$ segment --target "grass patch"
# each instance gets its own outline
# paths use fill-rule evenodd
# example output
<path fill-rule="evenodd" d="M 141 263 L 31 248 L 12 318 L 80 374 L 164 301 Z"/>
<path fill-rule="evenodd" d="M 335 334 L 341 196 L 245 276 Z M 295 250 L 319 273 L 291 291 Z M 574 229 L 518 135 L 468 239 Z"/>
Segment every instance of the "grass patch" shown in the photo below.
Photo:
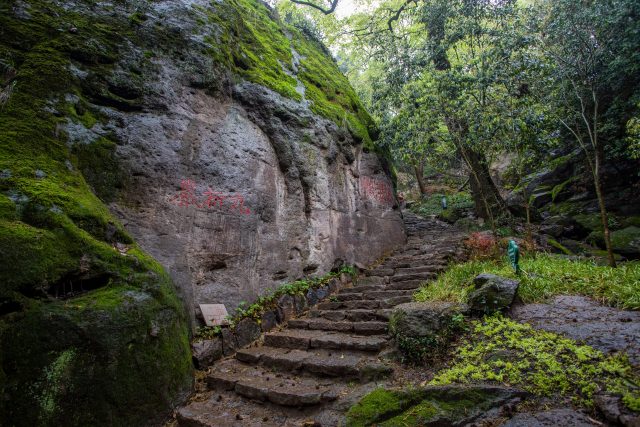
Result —
<path fill-rule="evenodd" d="M 578 344 L 574 341 L 550 332 L 534 330 L 530 325 L 517 323 L 498 314 L 473 322 L 465 343 L 457 348 L 451 366 L 436 375 L 429 385 L 444 385 L 454 383 L 465 383 L 492 382 L 520 387 L 537 395 L 550 397 L 556 395 L 571 399 L 574 403 L 589 407 L 593 406 L 593 394 L 601 391 L 622 396 L 625 404 L 632 410 L 640 397 L 640 379 L 635 375 L 627 359 L 618 355 L 605 355 L 592 347 Z"/>
<path fill-rule="evenodd" d="M 441 202 L 444 195 L 447 200 L 447 210 L 455 211 L 456 210 L 472 208 L 474 204 L 470 194 L 466 192 L 459 192 L 452 194 L 435 193 L 417 201 L 411 205 L 409 209 L 413 212 L 421 216 L 440 215 L 444 212 Z"/>
<path fill-rule="evenodd" d="M 570 260 L 549 254 L 537 254 L 522 258 L 520 263 L 523 273 L 517 276 L 506 260 L 474 260 L 454 266 L 438 277 L 436 281 L 420 289 L 415 296 L 416 301 L 431 301 L 436 300 L 458 302 L 465 302 L 474 277 L 482 273 L 489 273 L 520 280 L 518 296 L 525 303 L 541 302 L 551 297 L 564 294 L 577 294 L 593 298 L 605 304 L 619 308 L 636 310 L 640 309 L 640 262 L 628 262 L 614 269 L 606 266 L 599 266 L 589 260 Z"/>

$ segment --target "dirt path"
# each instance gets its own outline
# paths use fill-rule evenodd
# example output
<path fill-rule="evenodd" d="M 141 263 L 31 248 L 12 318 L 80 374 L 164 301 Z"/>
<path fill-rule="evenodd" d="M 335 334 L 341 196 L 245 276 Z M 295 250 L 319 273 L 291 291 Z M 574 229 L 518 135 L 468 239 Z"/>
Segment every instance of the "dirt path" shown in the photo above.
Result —
<path fill-rule="evenodd" d="M 342 289 L 328 301 L 315 306 L 303 317 L 291 320 L 280 330 L 264 334 L 262 342 L 237 352 L 236 356 L 218 361 L 199 382 L 200 390 L 189 404 L 178 410 L 176 418 L 180 426 L 344 426 L 344 415 L 350 406 L 366 393 L 378 386 L 403 383 L 408 371 L 387 357 L 391 350 L 387 322 L 394 306 L 411 301 L 413 292 L 425 281 L 434 278 L 457 253 L 466 234 L 440 221 L 424 219 L 405 211 L 408 242 L 376 266 L 364 271 L 355 285 Z"/>

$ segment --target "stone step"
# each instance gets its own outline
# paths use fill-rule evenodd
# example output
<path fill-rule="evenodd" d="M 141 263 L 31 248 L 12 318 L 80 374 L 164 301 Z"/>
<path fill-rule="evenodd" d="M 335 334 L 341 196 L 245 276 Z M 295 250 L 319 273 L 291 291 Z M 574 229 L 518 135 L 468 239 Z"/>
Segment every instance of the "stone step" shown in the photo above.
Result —
<path fill-rule="evenodd" d="M 387 338 L 383 336 L 364 336 L 344 333 L 315 330 L 294 329 L 264 334 L 264 345 L 272 347 L 307 350 L 308 349 L 332 349 L 366 351 L 379 351 L 387 345 Z"/>
<path fill-rule="evenodd" d="M 341 293 L 335 296 L 335 300 L 340 301 L 372 300 L 373 299 L 377 300 L 384 299 L 401 296 L 411 295 L 411 291 L 399 290 L 383 290 L 367 291 L 357 292 L 361 289 L 354 288 L 350 288 L 351 292 L 347 292 Z"/>
<path fill-rule="evenodd" d="M 390 278 L 392 283 L 413 280 L 420 280 L 425 281 L 433 279 L 437 277 L 437 273 L 431 271 L 427 272 L 415 273 L 402 274 L 398 274 Z"/>
<path fill-rule="evenodd" d="M 329 379 L 285 375 L 268 370 L 258 366 L 250 366 L 234 359 L 229 359 L 215 364 L 213 371 L 209 373 L 206 379 L 208 387 L 212 390 L 233 390 L 238 394 L 253 400 L 271 402 L 278 405 L 297 407 L 315 405 L 337 399 L 338 395 L 345 389 L 345 384 L 337 384 Z"/>
<path fill-rule="evenodd" d="M 308 319 L 293 319 L 288 321 L 288 327 L 292 329 L 307 329 L 316 330 L 333 331 L 349 333 L 353 333 L 359 335 L 383 335 L 387 333 L 387 322 L 377 321 L 364 321 L 360 322 L 340 321 L 332 321 L 320 318 L 314 318 Z"/>
<path fill-rule="evenodd" d="M 378 276 L 382 277 L 386 276 L 390 276 L 394 274 L 394 270 L 392 269 L 374 268 L 376 269 L 367 269 L 363 270 L 363 273 L 367 276 Z"/>
<path fill-rule="evenodd" d="M 325 302 L 317 304 L 317 309 L 322 310 L 345 310 L 366 309 L 370 310 L 391 308 L 399 304 L 400 304 L 412 301 L 411 295 L 403 295 L 389 298 L 382 300 L 377 300 L 371 299 L 363 300 L 333 301 Z"/>
<path fill-rule="evenodd" d="M 383 284 L 388 283 L 388 277 L 382 276 L 361 276 L 363 275 L 359 276 L 357 280 L 356 285 L 379 285 Z"/>
<path fill-rule="evenodd" d="M 447 266 L 440 264 L 435 264 L 431 265 L 425 265 L 417 267 L 402 267 L 396 269 L 396 275 L 412 274 L 419 273 L 438 273 L 444 270 Z"/>
<path fill-rule="evenodd" d="M 387 287 L 388 290 L 410 290 L 415 291 L 419 289 L 427 281 L 423 280 L 409 280 L 407 281 L 402 281 L 389 284 Z"/>
<path fill-rule="evenodd" d="M 236 354 L 236 358 L 243 362 L 295 373 L 306 372 L 321 376 L 339 377 L 346 379 L 356 378 L 362 382 L 378 379 L 388 376 L 392 371 L 390 367 L 366 353 L 349 351 L 316 349 L 310 350 L 284 349 L 265 346 L 241 350 Z"/>
<path fill-rule="evenodd" d="M 374 285 L 356 283 L 353 287 L 345 288 L 339 290 L 336 296 L 347 293 L 362 292 L 371 292 L 382 291 L 386 290 L 386 284 Z"/>
<path fill-rule="evenodd" d="M 391 309 L 367 310 L 320 310 L 314 309 L 309 312 L 309 316 L 313 318 L 322 318 L 334 321 L 349 321 L 353 322 L 376 321 L 388 321 L 392 311 Z"/>

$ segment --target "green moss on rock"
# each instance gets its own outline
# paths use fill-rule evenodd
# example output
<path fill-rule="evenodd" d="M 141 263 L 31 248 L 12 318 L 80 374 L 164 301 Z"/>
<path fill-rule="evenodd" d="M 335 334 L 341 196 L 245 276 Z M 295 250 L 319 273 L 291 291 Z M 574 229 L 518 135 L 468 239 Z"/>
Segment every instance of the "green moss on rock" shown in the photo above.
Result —
<path fill-rule="evenodd" d="M 0 172 L 0 300 L 3 309 L 0 324 L 0 418 L 16 425 L 141 425 L 161 416 L 189 389 L 192 381 L 186 319 L 169 277 L 156 262 L 139 250 L 100 198 L 116 179 L 107 179 L 102 189 L 97 185 L 110 176 L 100 175 L 93 178 L 95 194 L 85 178 L 104 169 L 117 170 L 111 158 L 113 142 L 105 138 L 89 150 L 71 153 L 63 127 L 70 119 L 91 128 L 101 117 L 84 106 L 82 82 L 70 72 L 71 60 L 82 61 L 95 76 L 107 76 L 126 37 L 133 37 L 127 24 L 108 14 L 89 16 L 56 3 L 36 1 L 22 4 L 30 18 L 16 18 L 12 2 L 0 4 L 0 61 L 15 69 L 13 93 L 0 111 Z M 67 94 L 79 95 L 80 101 L 72 104 L 65 99 Z M 113 246 L 117 243 L 129 249 L 122 252 Z"/>

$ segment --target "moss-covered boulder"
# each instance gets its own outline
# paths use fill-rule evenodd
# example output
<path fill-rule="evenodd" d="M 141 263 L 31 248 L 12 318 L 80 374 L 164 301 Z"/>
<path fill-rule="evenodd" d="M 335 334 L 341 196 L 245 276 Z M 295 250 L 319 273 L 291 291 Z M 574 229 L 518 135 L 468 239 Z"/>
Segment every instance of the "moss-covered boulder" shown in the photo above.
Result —
<path fill-rule="evenodd" d="M 508 403 L 514 403 L 525 397 L 527 393 L 514 389 L 496 386 L 481 386 L 450 386 L 430 387 L 402 390 L 388 390 L 380 388 L 368 394 L 348 410 L 346 426 L 351 427 L 380 426 L 443 426 L 466 425 L 477 420 L 482 417 L 490 419 L 498 414 L 496 409 Z"/>
<path fill-rule="evenodd" d="M 328 158 L 323 164 L 371 164 L 371 170 L 381 170 L 381 160 L 372 153 L 376 127 L 346 79 L 318 42 L 304 35 L 302 31 L 279 20 L 275 11 L 258 0 L 213 2 L 137 1 L 133 2 L 41 1 L 8 0 L 0 3 L 0 425 L 144 425 L 163 417 L 192 384 L 188 318 L 168 273 L 142 249 L 142 245 L 167 266 L 162 252 L 134 232 L 150 225 L 128 223 L 136 243 L 116 216 L 153 210 L 152 217 L 176 207 L 166 200 L 186 174 L 210 177 L 229 173 L 204 168 L 223 158 L 236 159 L 229 151 L 216 158 L 191 158 L 187 142 L 196 147 L 202 139 L 175 136 L 187 128 L 200 135 L 190 123 L 200 123 L 211 135 L 221 122 L 202 113 L 225 108 L 236 98 L 229 120 L 235 120 L 240 102 L 247 108 L 241 122 L 272 146 L 241 147 L 243 155 L 275 151 L 269 162 L 275 171 L 286 173 L 287 187 L 308 206 L 317 165 L 316 151 Z M 200 110 L 196 118 L 176 113 L 169 108 L 190 95 L 198 99 L 180 111 Z M 210 256 L 211 246 L 201 250 L 183 251 L 165 257 Z M 140 194 L 153 194 L 139 182 L 155 185 L 159 195 L 146 206 Z M 261 224 L 277 220 L 262 201 Z M 320 131 L 300 137 L 310 122 Z M 327 192 L 326 200 L 351 200 L 352 193 L 337 198 Z M 184 142 L 185 148 L 175 149 L 177 160 L 165 154 Z M 207 272 L 220 263 L 207 258 Z M 238 181 L 225 183 L 224 188 L 238 189 Z M 235 236 L 234 244 L 254 246 Z M 175 175 L 165 173 L 169 165 L 176 165 Z M 129 159 L 140 169 L 126 168 Z M 345 168 L 345 176 L 360 176 Z M 281 245 L 290 253 L 286 237 Z M 341 181 L 340 188 L 355 190 Z M 292 204 L 283 215 L 291 216 Z M 262 252 L 274 254 L 273 246 Z M 296 258 L 300 270 L 306 266 Z"/>
<path fill-rule="evenodd" d="M 611 232 L 611 240 L 613 251 L 618 254 L 630 259 L 636 259 L 640 258 L 640 227 L 634 226 L 633 225 L 617 230 Z M 586 240 L 593 244 L 596 244 L 604 249 L 605 247 L 603 233 L 600 231 L 593 231 Z"/>
<path fill-rule="evenodd" d="M 129 42 L 136 40 L 135 27 L 124 10 L 98 11 L 93 4 L 81 2 L 10 1 L 0 4 L 0 406 L 0 423 L 7 426 L 60 425 L 143 425 L 159 419 L 190 390 L 192 380 L 187 321 L 168 274 L 136 245 L 105 205 L 124 181 L 112 156 L 117 139 L 112 131 L 102 129 L 97 138 L 83 137 L 84 146 L 74 145 L 74 131 L 91 128 L 103 118 L 101 112 L 87 100 L 101 98 L 104 103 L 131 110 L 141 108 L 140 78 L 118 79 L 115 64 Z"/>
<path fill-rule="evenodd" d="M 413 363 L 420 363 L 441 353 L 446 349 L 451 338 L 464 324 L 464 313 L 467 309 L 466 305 L 448 302 L 431 301 L 429 302 L 414 302 L 402 304 L 395 307 L 389 321 L 389 331 L 395 339 L 396 344 L 404 359 Z"/>

